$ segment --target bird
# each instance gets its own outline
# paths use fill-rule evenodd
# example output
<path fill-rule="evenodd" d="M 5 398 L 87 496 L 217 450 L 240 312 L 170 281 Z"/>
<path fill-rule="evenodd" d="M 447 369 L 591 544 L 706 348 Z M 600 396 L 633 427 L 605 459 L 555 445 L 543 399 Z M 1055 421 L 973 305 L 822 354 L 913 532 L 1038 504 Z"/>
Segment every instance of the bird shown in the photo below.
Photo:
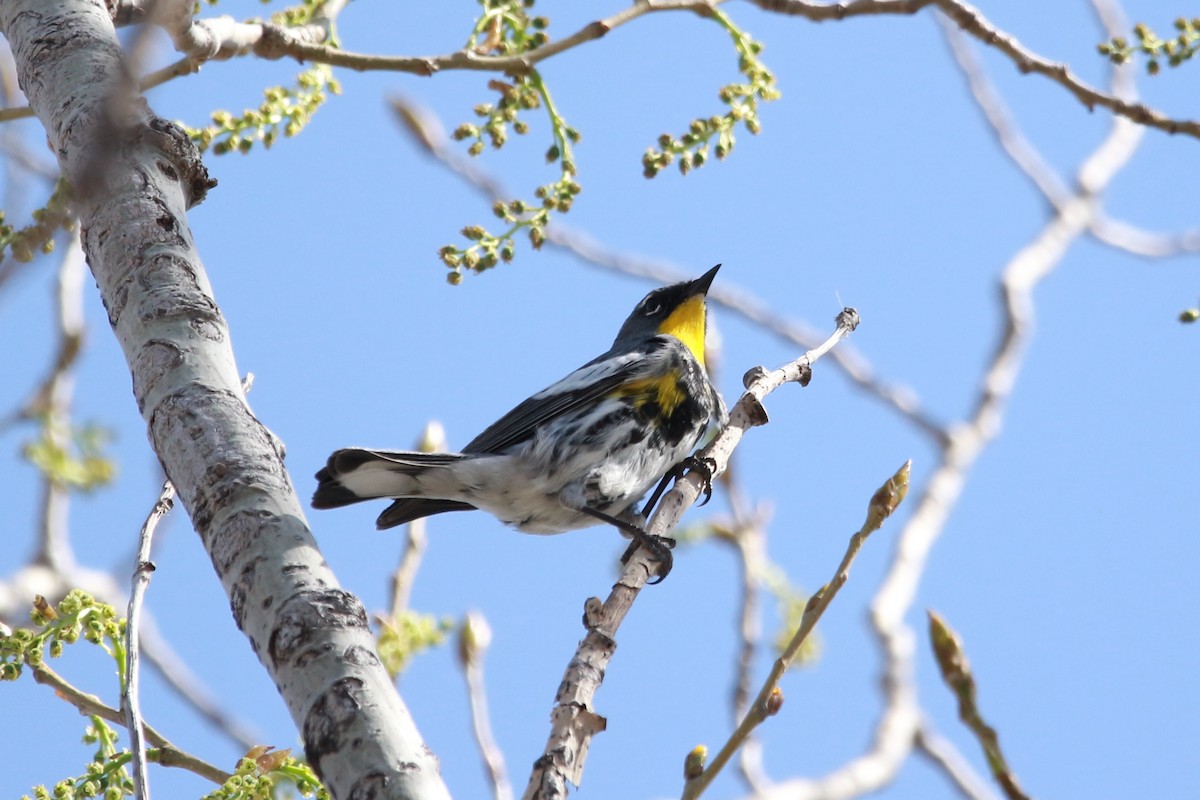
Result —
<path fill-rule="evenodd" d="M 455 454 L 349 448 L 335 450 L 318 473 L 312 507 L 325 510 L 383 497 L 394 500 L 378 517 L 376 527 L 382 530 L 435 514 L 481 509 L 521 532 L 550 535 L 608 522 L 635 539 L 625 557 L 640 543 L 650 546 L 652 560 L 659 561 L 657 584 L 671 569 L 670 538 L 647 536 L 642 521 L 669 481 L 694 468 L 705 475 L 705 492 L 711 496 L 712 467 L 690 456 L 712 424 L 722 425 L 727 418 L 726 405 L 706 372 L 707 292 L 721 264 L 697 278 L 650 291 L 630 313 L 607 351 L 515 406 Z M 639 518 L 635 505 L 656 483 L 658 488 Z"/>

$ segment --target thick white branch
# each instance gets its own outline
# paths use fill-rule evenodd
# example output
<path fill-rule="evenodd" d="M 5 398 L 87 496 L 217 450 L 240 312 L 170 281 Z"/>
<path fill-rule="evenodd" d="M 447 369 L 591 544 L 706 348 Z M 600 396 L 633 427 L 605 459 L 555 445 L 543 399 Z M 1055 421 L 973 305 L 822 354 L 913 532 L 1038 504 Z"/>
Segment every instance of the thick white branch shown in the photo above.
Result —
<path fill-rule="evenodd" d="M 227 329 L 187 226 L 185 210 L 201 200 L 212 185 L 193 145 L 177 127 L 153 115 L 128 76 L 108 11 L 99 0 L 15 0 L 0 4 L 0 26 L 11 47 L 22 86 L 75 193 L 84 247 L 113 327 L 132 371 L 134 396 L 147 423 L 152 444 L 204 544 L 229 597 L 233 615 L 282 694 L 303 737 L 306 756 L 335 797 L 448 798 L 437 767 L 379 661 L 361 602 L 340 588 L 316 548 L 272 435 L 250 412 L 242 392 Z"/>

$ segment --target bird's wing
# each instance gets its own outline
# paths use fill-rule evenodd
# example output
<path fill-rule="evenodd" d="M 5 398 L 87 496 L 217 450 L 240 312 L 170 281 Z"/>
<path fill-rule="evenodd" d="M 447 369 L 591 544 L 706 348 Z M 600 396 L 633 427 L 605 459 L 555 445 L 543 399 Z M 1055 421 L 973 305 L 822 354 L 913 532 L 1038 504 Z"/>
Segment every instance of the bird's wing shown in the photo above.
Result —
<path fill-rule="evenodd" d="M 650 353 L 643 347 L 639 351 L 615 355 L 605 354 L 581 367 L 549 387 L 525 400 L 486 429 L 463 449 L 465 454 L 499 453 L 530 438 L 538 427 L 568 412 L 596 401 L 626 382 L 653 375 L 661 366 L 661 359 L 652 357 L 662 349 L 652 343 Z"/>

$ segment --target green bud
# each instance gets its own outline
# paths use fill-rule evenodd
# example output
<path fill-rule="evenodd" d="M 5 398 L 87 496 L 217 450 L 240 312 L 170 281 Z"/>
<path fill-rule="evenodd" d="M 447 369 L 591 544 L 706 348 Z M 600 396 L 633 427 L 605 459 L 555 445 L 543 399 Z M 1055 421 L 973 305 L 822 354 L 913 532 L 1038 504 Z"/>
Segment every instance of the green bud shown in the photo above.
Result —
<path fill-rule="evenodd" d="M 483 657 L 491 643 L 492 637 L 492 631 L 484 616 L 478 612 L 468 612 L 459 630 L 458 647 L 458 656 L 460 664 L 465 667 L 477 666 Z"/>
<path fill-rule="evenodd" d="M 867 518 L 863 529 L 872 530 L 877 529 L 887 517 L 891 515 L 903 500 L 908 491 L 911 468 L 911 459 L 903 464 L 874 494 L 869 503 Z"/>
<path fill-rule="evenodd" d="M 699 777 L 704 771 L 707 755 L 707 749 L 705 745 L 698 745 L 685 757 L 684 774 L 685 780 L 693 780 Z"/>

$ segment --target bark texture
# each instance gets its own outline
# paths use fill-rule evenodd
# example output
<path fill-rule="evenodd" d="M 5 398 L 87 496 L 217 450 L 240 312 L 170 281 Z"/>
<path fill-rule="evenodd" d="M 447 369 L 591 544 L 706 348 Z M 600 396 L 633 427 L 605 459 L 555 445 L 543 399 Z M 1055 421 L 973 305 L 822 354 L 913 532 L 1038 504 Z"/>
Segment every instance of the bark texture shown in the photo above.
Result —
<path fill-rule="evenodd" d="M 213 185 L 193 145 L 174 124 L 154 116 L 128 75 L 108 11 L 101 0 L 5 0 L 0 5 L 0 27 L 12 47 L 21 84 L 74 191 L 84 250 L 132 375 L 133 395 L 148 426 L 150 440 L 205 546 L 231 602 L 233 616 L 277 686 L 303 736 L 307 758 L 336 798 L 448 798 L 436 764 L 378 659 L 361 601 L 341 588 L 318 552 L 287 474 L 277 440 L 252 414 L 243 395 L 228 333 L 186 222 L 186 209 L 202 200 Z"/>

